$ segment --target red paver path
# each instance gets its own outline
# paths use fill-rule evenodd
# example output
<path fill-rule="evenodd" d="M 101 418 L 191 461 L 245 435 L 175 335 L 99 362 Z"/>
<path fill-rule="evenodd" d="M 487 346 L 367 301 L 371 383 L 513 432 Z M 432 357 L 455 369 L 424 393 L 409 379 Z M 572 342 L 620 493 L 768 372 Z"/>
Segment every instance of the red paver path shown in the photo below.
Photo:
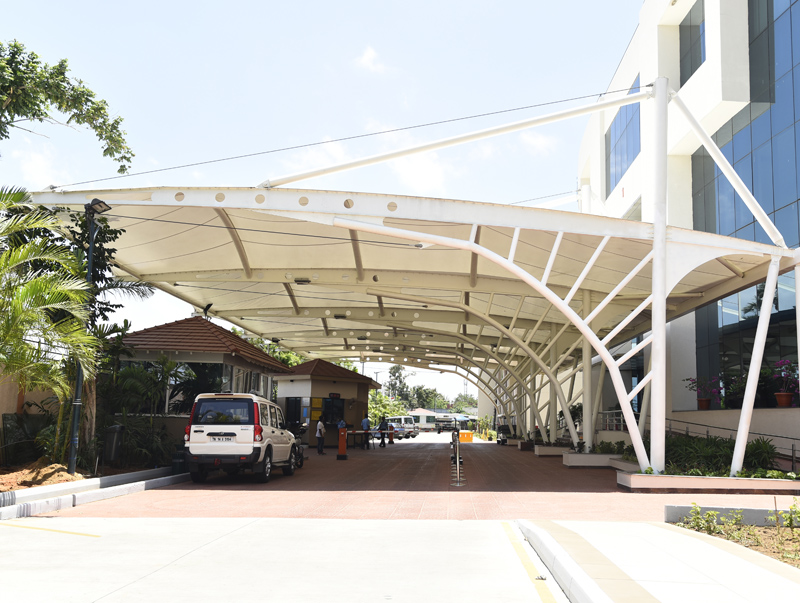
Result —
<path fill-rule="evenodd" d="M 385 519 L 554 519 L 663 521 L 665 504 L 673 504 L 773 508 L 773 496 L 761 495 L 632 494 L 616 487 L 616 470 L 566 468 L 559 457 L 536 457 L 535 453 L 478 441 L 461 446 L 466 486 L 451 487 L 449 435 L 422 435 L 418 439 L 372 450 L 350 449 L 348 461 L 337 461 L 334 449 L 319 457 L 314 449 L 307 449 L 306 465 L 289 478 L 277 471 L 268 484 L 257 484 L 251 474 L 231 478 L 223 474 L 211 478 L 204 484 L 185 483 L 75 507 L 47 515 L 97 517 L 239 517 Z M 788 509 L 793 497 L 779 495 L 778 504 Z"/>

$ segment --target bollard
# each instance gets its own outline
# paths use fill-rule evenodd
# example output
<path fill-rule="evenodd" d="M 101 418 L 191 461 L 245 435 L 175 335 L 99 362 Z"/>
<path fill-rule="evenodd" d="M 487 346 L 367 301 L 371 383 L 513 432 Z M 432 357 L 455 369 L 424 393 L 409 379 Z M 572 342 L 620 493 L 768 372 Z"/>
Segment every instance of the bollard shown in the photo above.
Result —
<path fill-rule="evenodd" d="M 337 460 L 347 460 L 348 456 L 346 451 L 347 443 L 347 432 L 346 428 L 339 428 L 338 449 Z"/>
<path fill-rule="evenodd" d="M 389 444 L 394 444 L 393 436 L 394 430 L 394 428 L 393 424 L 389 424 Z"/>

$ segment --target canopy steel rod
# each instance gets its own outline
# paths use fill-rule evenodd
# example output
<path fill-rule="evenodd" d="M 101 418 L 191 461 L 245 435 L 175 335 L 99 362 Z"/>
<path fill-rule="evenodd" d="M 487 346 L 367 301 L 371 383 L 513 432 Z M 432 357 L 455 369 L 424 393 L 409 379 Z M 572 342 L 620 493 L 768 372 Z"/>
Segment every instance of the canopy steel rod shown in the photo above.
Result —
<path fill-rule="evenodd" d="M 341 228 L 352 228 L 377 234 L 430 243 L 477 253 L 493 263 L 500 266 L 530 286 L 558 309 L 590 342 L 608 368 L 626 423 L 632 427 L 637 424 L 630 404 L 627 400 L 627 390 L 612 355 L 595 334 L 568 304 L 563 303 L 562 299 L 525 270 L 496 253 L 488 249 L 464 240 L 364 222 L 345 218 L 335 217 L 331 225 Z M 630 436 L 642 471 L 650 466 L 648 454 L 638 433 L 634 428 Z M 532 350 L 515 335 L 507 333 L 506 336 L 512 339 L 534 359 L 539 360 Z M 556 381 L 549 369 L 543 368 L 551 381 Z M 566 404 L 563 394 L 558 386 L 561 404 Z M 568 408 L 564 408 L 564 414 L 571 419 Z M 489 322 L 491 318 L 481 315 L 482 319 Z M 495 328 L 504 329 L 498 322 Z M 571 436 L 575 425 L 571 424 Z"/>
<path fill-rule="evenodd" d="M 617 361 L 617 366 L 622 366 L 626 362 L 632 357 L 640 352 L 646 348 L 646 346 L 651 344 L 653 339 L 652 333 L 640 343 L 634 347 Z"/>
<path fill-rule="evenodd" d="M 591 323 L 597 316 L 619 293 L 644 267 L 648 263 L 650 262 L 653 256 L 653 252 L 651 251 L 641 260 L 638 265 L 625 276 L 620 282 L 598 305 L 589 315 L 586 319 L 587 324 Z"/>
<path fill-rule="evenodd" d="M 653 295 L 650 295 L 621 321 L 616 327 L 603 338 L 602 342 L 606 345 L 610 342 L 635 318 L 649 305 L 653 302 Z"/>
<path fill-rule="evenodd" d="M 745 451 L 747 445 L 755 398 L 769 325 L 780 265 L 780 258 L 776 256 L 771 259 L 762 299 L 755 337 L 753 344 L 745 391 L 737 431 L 730 476 L 734 477 L 742 470 Z"/>
<path fill-rule="evenodd" d="M 761 226 L 776 246 L 787 248 L 784 238 L 737 173 L 724 156 L 720 149 L 697 120 L 679 96 L 672 90 L 670 99 L 678 108 L 687 121 L 693 132 L 697 135 L 701 142 L 720 170 L 728 180 Z"/>
<path fill-rule="evenodd" d="M 576 280 L 568 294 L 564 299 L 565 303 L 569 303 L 572 299 L 598 259 L 603 250 L 611 238 L 610 236 L 605 236 L 602 240 Z"/>
<path fill-rule="evenodd" d="M 546 285 L 553 266 L 555 260 L 558 254 L 558 251 L 564 235 L 564 231 L 559 231 L 554 242 L 548 261 L 541 280 L 542 284 Z"/>
<path fill-rule="evenodd" d="M 524 120 L 505 125 L 447 138 L 432 142 L 336 165 L 289 175 L 264 181 L 258 188 L 271 188 L 306 179 L 352 169 L 403 157 L 417 153 L 426 152 L 522 130 L 542 125 L 640 102 L 651 97 L 650 90 L 599 102 Z"/>

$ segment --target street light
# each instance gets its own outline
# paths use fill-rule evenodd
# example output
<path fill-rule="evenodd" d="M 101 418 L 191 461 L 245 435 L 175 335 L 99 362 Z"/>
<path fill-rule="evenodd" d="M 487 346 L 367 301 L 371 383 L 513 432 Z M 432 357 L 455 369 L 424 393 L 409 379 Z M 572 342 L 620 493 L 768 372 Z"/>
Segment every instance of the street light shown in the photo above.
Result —
<path fill-rule="evenodd" d="M 76 374 L 76 382 L 72 413 L 70 448 L 68 462 L 68 474 L 75 474 L 78 443 L 78 435 L 82 402 L 81 399 L 83 383 L 83 370 L 78 362 Z M 87 281 L 91 286 L 92 278 L 95 231 L 95 216 L 111 210 L 110 206 L 102 200 L 96 198 L 84 206 L 88 230 L 89 245 L 87 255 Z"/>

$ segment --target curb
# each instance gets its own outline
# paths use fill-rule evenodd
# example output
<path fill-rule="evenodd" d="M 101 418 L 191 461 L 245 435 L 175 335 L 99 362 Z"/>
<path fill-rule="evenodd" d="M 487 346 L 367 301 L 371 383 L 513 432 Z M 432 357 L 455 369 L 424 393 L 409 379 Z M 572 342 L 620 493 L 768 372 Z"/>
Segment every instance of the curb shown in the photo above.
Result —
<path fill-rule="evenodd" d="M 575 603 L 612 603 L 612 601 L 590 576 L 584 571 L 558 542 L 544 529 L 537 526 L 526 520 L 516 520 L 517 525 L 525 537 L 547 567 L 570 602 Z"/>
<path fill-rule="evenodd" d="M 136 481 L 144 481 L 171 475 L 171 467 L 162 467 L 164 468 L 147 470 L 63 483 L 40 486 L 5 492 L 0 492 L 0 508 L 17 504 L 32 502 L 44 499 L 111 487 Z"/>
<path fill-rule="evenodd" d="M 708 511 L 718 511 L 720 517 L 729 515 L 732 511 L 742 511 L 742 523 L 746 525 L 761 526 L 774 526 L 776 522 L 767 520 L 767 513 L 775 513 L 775 509 L 744 508 L 738 507 L 701 506 L 701 510 L 703 514 Z M 665 505 L 665 523 L 674 524 L 680 522 L 685 518 L 689 516 L 693 506 L 685 505 Z M 787 509 L 777 509 L 780 511 Z"/>
<path fill-rule="evenodd" d="M 88 490 L 85 488 L 73 493 L 0 507 L 0 521 L 33 516 L 38 514 L 60 510 L 80 505 L 134 493 L 184 482 L 189 480 L 189 473 L 185 473 L 177 475 L 161 477 L 100 488 Z M 141 477 L 141 473 L 150 473 L 148 472 L 138 472 L 134 474 L 126 474 Z M 55 484 L 59 487 L 63 484 Z M 108 476 L 117 478 L 118 476 Z M 106 478 L 96 478 L 101 480 Z"/>

